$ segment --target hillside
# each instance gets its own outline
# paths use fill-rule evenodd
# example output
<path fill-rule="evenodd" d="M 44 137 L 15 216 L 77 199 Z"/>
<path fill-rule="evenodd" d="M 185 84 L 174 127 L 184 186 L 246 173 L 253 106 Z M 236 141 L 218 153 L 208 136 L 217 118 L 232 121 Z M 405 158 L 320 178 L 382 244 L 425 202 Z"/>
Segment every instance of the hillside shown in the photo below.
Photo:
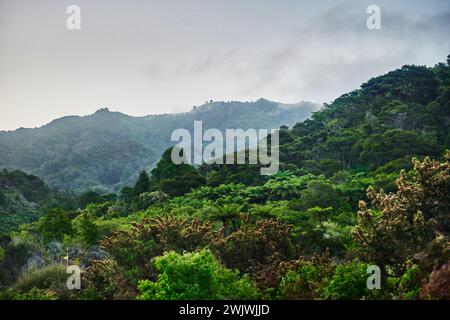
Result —
<path fill-rule="evenodd" d="M 71 116 L 58 119 L 42 127 L 33 129 L 20 129 L 10 132 L 0 132 L 0 168 L 17 169 L 39 176 L 52 187 L 80 192 L 90 189 L 103 193 L 119 191 L 122 187 L 133 182 L 142 168 L 150 169 L 162 154 L 165 149 L 171 145 L 170 136 L 173 130 L 179 128 L 192 129 L 194 120 L 202 120 L 205 128 L 216 128 L 220 129 L 231 128 L 277 128 L 283 124 L 292 125 L 309 117 L 312 111 L 317 110 L 317 105 L 306 102 L 290 105 L 284 105 L 261 99 L 255 102 L 212 102 L 196 108 L 187 113 L 155 115 L 142 117 L 133 117 L 104 108 L 87 117 Z"/>
<path fill-rule="evenodd" d="M 149 175 L 143 170 L 134 185 L 122 189 L 118 196 L 100 196 L 92 192 L 81 195 L 79 210 L 53 208 L 38 220 L 23 226 L 13 239 L 4 237 L 0 245 L 0 299 L 130 299 L 153 300 L 188 299 L 282 299 L 377 300 L 450 299 L 450 159 L 449 142 L 450 106 L 450 55 L 448 61 L 432 67 L 408 66 L 369 80 L 358 89 L 340 97 L 292 128 L 281 127 L 281 171 L 271 177 L 261 176 L 255 165 L 204 165 L 198 168 L 186 164 L 174 165 L 168 148 Z M 82 290 L 67 290 L 65 280 L 67 261 L 84 269 Z M 375 266 L 380 272 L 379 285 L 368 286 L 368 269 Z M 30 260 L 39 262 L 39 269 L 28 268 Z M 116 115 L 103 110 L 108 116 Z"/>
<path fill-rule="evenodd" d="M 76 207 L 76 200 L 74 196 L 69 193 L 64 193 L 55 191 L 49 188 L 42 180 L 35 176 L 18 171 L 9 172 L 3 169 L 0 173 L 0 235 L 10 231 L 17 230 L 20 225 L 32 222 L 45 214 L 51 208 L 55 206 L 68 209 Z"/>
<path fill-rule="evenodd" d="M 288 170 L 299 175 L 310 173 L 317 174 L 324 174 L 329 177 L 342 170 L 361 172 L 384 172 L 389 173 L 411 168 L 411 158 L 415 156 L 422 157 L 427 156 L 440 157 L 446 149 L 450 148 L 450 70 L 446 64 L 441 63 L 432 68 L 421 66 L 405 66 L 389 73 L 369 80 L 358 89 L 340 97 L 330 104 L 325 104 L 321 110 L 312 114 L 311 118 L 297 124 L 290 128 L 282 128 L 280 135 L 280 152 L 281 170 Z M 249 168 L 240 166 L 205 166 L 202 170 L 214 179 L 214 183 L 239 182 L 262 182 L 255 170 L 249 177 Z"/>

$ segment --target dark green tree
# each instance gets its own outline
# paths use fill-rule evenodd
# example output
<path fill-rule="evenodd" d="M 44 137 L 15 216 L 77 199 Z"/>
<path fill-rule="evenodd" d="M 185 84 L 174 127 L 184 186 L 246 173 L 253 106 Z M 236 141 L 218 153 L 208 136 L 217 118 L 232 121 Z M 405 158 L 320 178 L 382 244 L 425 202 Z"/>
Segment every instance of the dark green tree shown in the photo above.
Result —
<path fill-rule="evenodd" d="M 99 194 L 93 191 L 89 191 L 84 193 L 80 196 L 79 204 L 81 208 L 85 208 L 88 204 L 97 203 L 99 202 L 100 198 L 101 198 Z"/>
<path fill-rule="evenodd" d="M 150 180 L 146 171 L 144 169 L 140 174 L 138 180 L 135 185 L 133 190 L 135 196 L 138 196 L 143 193 L 149 191 L 150 184 Z"/>
<path fill-rule="evenodd" d="M 179 196 L 189 192 L 190 190 L 203 185 L 206 184 L 206 180 L 195 167 L 185 163 L 177 164 L 173 163 L 171 156 L 173 147 L 166 150 L 157 165 L 152 171 L 152 175 L 150 180 L 151 190 L 160 190 L 171 196 Z"/>
<path fill-rule="evenodd" d="M 94 219 L 91 214 L 87 213 L 84 213 L 81 218 L 80 231 L 80 236 L 84 244 L 87 246 L 93 245 L 97 243 L 98 237 L 98 228 L 94 221 Z"/>
<path fill-rule="evenodd" d="M 134 193 L 134 189 L 130 187 L 124 187 L 123 189 L 122 187 L 120 194 L 119 199 L 127 203 L 131 203 L 133 199 Z"/>
<path fill-rule="evenodd" d="M 72 235 L 73 231 L 71 219 L 69 217 L 68 213 L 61 209 L 52 209 L 46 216 L 41 219 L 40 224 L 40 230 L 43 237 L 46 241 L 53 241 L 51 240 L 62 241 L 65 235 Z"/>

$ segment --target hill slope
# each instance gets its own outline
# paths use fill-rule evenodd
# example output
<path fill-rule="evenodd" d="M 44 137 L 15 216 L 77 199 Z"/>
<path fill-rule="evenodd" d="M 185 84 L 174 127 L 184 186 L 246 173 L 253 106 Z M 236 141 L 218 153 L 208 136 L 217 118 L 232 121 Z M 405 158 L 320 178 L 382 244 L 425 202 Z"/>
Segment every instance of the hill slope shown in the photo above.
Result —
<path fill-rule="evenodd" d="M 51 279 L 56 261 L 51 259 L 39 271 L 29 270 L 26 277 L 18 277 L 31 257 L 52 255 L 57 258 L 71 254 L 71 261 L 82 261 L 86 284 L 72 296 L 55 288 L 60 281 L 47 281 L 39 289 L 44 298 L 79 299 L 155 299 L 184 297 L 203 298 L 226 287 L 231 293 L 225 298 L 236 299 L 234 292 L 243 292 L 243 298 L 284 299 L 375 299 L 448 299 L 450 295 L 449 271 L 450 263 L 450 151 L 440 160 L 413 160 L 413 169 L 399 175 L 400 169 L 411 166 L 411 156 L 441 158 L 441 151 L 449 147 L 450 101 L 450 57 L 446 64 L 439 64 L 432 68 L 407 66 L 370 80 L 358 89 L 337 99 L 307 120 L 290 129 L 281 127 L 282 173 L 261 179 L 254 166 L 234 165 L 201 166 L 200 170 L 188 165 L 174 165 L 168 149 L 149 177 L 143 171 L 133 188 L 124 188 L 119 197 L 99 197 L 92 193 L 82 196 L 80 210 L 54 210 L 42 219 L 23 228 L 13 241 L 6 237 L 0 243 L 4 258 L 0 260 L 0 283 L 10 287 L 0 297 L 6 299 L 25 298 L 37 292 L 29 279 Z M 203 286 L 205 277 L 198 279 L 190 275 L 199 270 L 206 270 L 218 279 L 238 279 L 243 289 L 231 290 L 229 284 L 213 279 L 216 287 Z M 380 290 L 368 290 L 367 267 L 371 265 L 379 266 L 387 285 Z M 68 243 L 69 250 L 55 251 L 54 241 Z M 106 256 L 97 251 L 99 243 L 108 254 L 107 259 L 99 260 Z M 236 278 L 221 275 L 233 270 Z M 192 283 L 202 290 L 192 293 Z M 167 286 L 167 274 L 174 278 Z M 14 244 L 22 240 L 21 248 Z M 61 265 L 63 277 L 66 269 Z M 34 243 L 44 244 L 37 248 Z"/>
<path fill-rule="evenodd" d="M 310 118 L 293 126 L 292 129 L 282 128 L 280 135 L 280 159 L 282 172 L 287 170 L 300 175 L 309 173 L 316 174 L 324 174 L 329 177 L 341 170 L 352 170 L 358 172 L 378 171 L 383 172 L 397 172 L 411 167 L 411 157 L 421 157 L 426 156 L 441 157 L 445 149 L 450 149 L 450 57 L 447 64 L 441 63 L 431 68 L 409 65 L 370 80 L 357 89 L 338 98 L 330 104 L 326 104 L 320 111 L 314 112 Z M 261 182 L 261 178 L 255 170 L 240 166 L 204 165 L 202 169 L 214 180 L 214 184 L 233 182 L 237 183 L 244 182 L 253 183 Z"/>
<path fill-rule="evenodd" d="M 55 206 L 70 209 L 76 207 L 76 199 L 72 194 L 54 191 L 47 186 L 42 180 L 35 176 L 26 174 L 19 171 L 12 171 L 2 170 L 0 173 L 0 235 L 16 229 L 21 225 L 25 223 L 30 223 L 46 213 L 47 210 Z"/>
<path fill-rule="evenodd" d="M 155 115 L 143 117 L 133 117 L 106 109 L 101 109 L 92 115 L 83 117 L 71 116 L 58 119 L 40 128 L 30 129 L 19 129 L 12 132 L 0 132 L 0 168 L 16 169 L 37 175 L 45 180 L 52 187 L 67 189 L 79 192 L 90 189 L 102 192 L 118 191 L 122 187 L 133 182 L 142 169 L 152 167 L 162 154 L 165 149 L 171 145 L 170 136 L 173 130 L 179 128 L 192 129 L 194 120 L 202 120 L 205 128 L 217 128 L 222 130 L 226 128 L 277 128 L 281 125 L 292 125 L 307 118 L 318 107 L 314 103 L 304 102 L 291 105 L 284 105 L 261 99 L 255 102 L 211 102 L 186 113 Z"/>

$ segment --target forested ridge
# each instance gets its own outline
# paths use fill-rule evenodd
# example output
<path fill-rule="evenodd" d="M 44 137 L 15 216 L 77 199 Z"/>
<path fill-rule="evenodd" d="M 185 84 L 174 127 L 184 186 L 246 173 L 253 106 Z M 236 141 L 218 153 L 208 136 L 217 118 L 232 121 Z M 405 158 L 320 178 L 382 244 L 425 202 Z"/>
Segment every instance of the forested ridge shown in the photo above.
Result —
<path fill-rule="evenodd" d="M 173 114 L 152 115 L 141 117 L 134 117 L 104 108 L 88 116 L 69 116 L 58 119 L 40 128 L 28 129 L 22 128 L 14 131 L 0 132 L 0 168 L 5 168 L 11 171 L 18 170 L 39 176 L 51 187 L 73 191 L 79 194 L 87 190 L 91 190 L 101 193 L 119 192 L 121 188 L 134 182 L 140 171 L 153 168 L 165 149 L 175 143 L 170 141 L 172 131 L 178 128 L 192 130 L 194 120 L 202 121 L 204 128 L 217 128 L 221 130 L 228 128 L 277 128 L 283 124 L 292 125 L 309 117 L 312 111 L 317 110 L 318 105 L 308 102 L 285 105 L 261 99 L 254 102 L 245 102 L 231 101 L 227 102 L 211 101 L 194 108 L 189 112 Z"/>
<path fill-rule="evenodd" d="M 450 299 L 450 58 L 445 62 L 432 67 L 410 65 L 369 80 L 358 89 L 340 97 L 304 121 L 280 130 L 280 171 L 274 176 L 260 176 L 258 165 L 174 165 L 170 158 L 171 149 L 167 149 L 151 172 L 142 171 L 133 186 L 125 187 L 117 194 L 100 194 L 90 191 L 79 195 L 71 205 L 48 207 L 40 218 L 2 236 L 0 244 L 0 281 L 3 299 L 379 299 Z M 66 287 L 66 263 L 82 267 L 82 290 L 70 290 Z M 367 286 L 367 266 L 379 266 L 381 273 L 381 288 L 369 290 Z"/>

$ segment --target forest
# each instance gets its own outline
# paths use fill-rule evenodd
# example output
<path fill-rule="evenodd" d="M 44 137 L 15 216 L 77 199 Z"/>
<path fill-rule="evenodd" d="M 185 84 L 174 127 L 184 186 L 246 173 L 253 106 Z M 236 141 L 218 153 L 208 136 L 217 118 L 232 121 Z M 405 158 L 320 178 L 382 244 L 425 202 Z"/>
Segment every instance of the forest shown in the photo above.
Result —
<path fill-rule="evenodd" d="M 312 112 L 318 109 L 319 105 L 304 101 L 296 104 L 282 104 L 262 99 L 251 102 L 225 101 L 211 101 L 199 106 L 194 106 L 190 112 L 153 115 L 136 117 L 102 108 L 88 116 L 67 116 L 57 119 L 46 125 L 38 128 L 22 128 L 12 131 L 0 131 L 0 168 L 12 171 L 18 170 L 41 177 L 51 188 L 73 191 L 78 194 L 91 190 L 101 194 L 110 193 L 119 193 L 123 187 L 133 184 L 142 170 L 150 170 L 157 162 L 165 150 L 172 145 L 171 134 L 175 129 L 182 128 L 192 132 L 194 121 L 202 121 L 205 130 L 209 128 L 224 130 L 228 128 L 254 129 L 277 128 L 281 125 L 293 125 L 308 118 Z"/>
<path fill-rule="evenodd" d="M 280 128 L 280 172 L 271 176 L 260 175 L 259 165 L 174 165 L 171 160 L 169 147 L 151 170 L 143 170 L 135 182 L 116 193 L 106 194 L 90 191 L 79 194 L 51 189 L 40 178 L 17 171 L 3 170 L 0 175 L 0 300 L 98 300 L 121 299 L 155 300 L 224 299 L 280 299 L 383 300 L 450 299 L 450 54 L 445 62 L 431 67 L 408 65 L 368 81 L 359 88 L 325 105 L 303 122 Z M 69 290 L 66 285 L 68 264 L 81 267 L 81 290 Z M 381 273 L 380 288 L 368 289 L 368 266 L 378 266 Z"/>

